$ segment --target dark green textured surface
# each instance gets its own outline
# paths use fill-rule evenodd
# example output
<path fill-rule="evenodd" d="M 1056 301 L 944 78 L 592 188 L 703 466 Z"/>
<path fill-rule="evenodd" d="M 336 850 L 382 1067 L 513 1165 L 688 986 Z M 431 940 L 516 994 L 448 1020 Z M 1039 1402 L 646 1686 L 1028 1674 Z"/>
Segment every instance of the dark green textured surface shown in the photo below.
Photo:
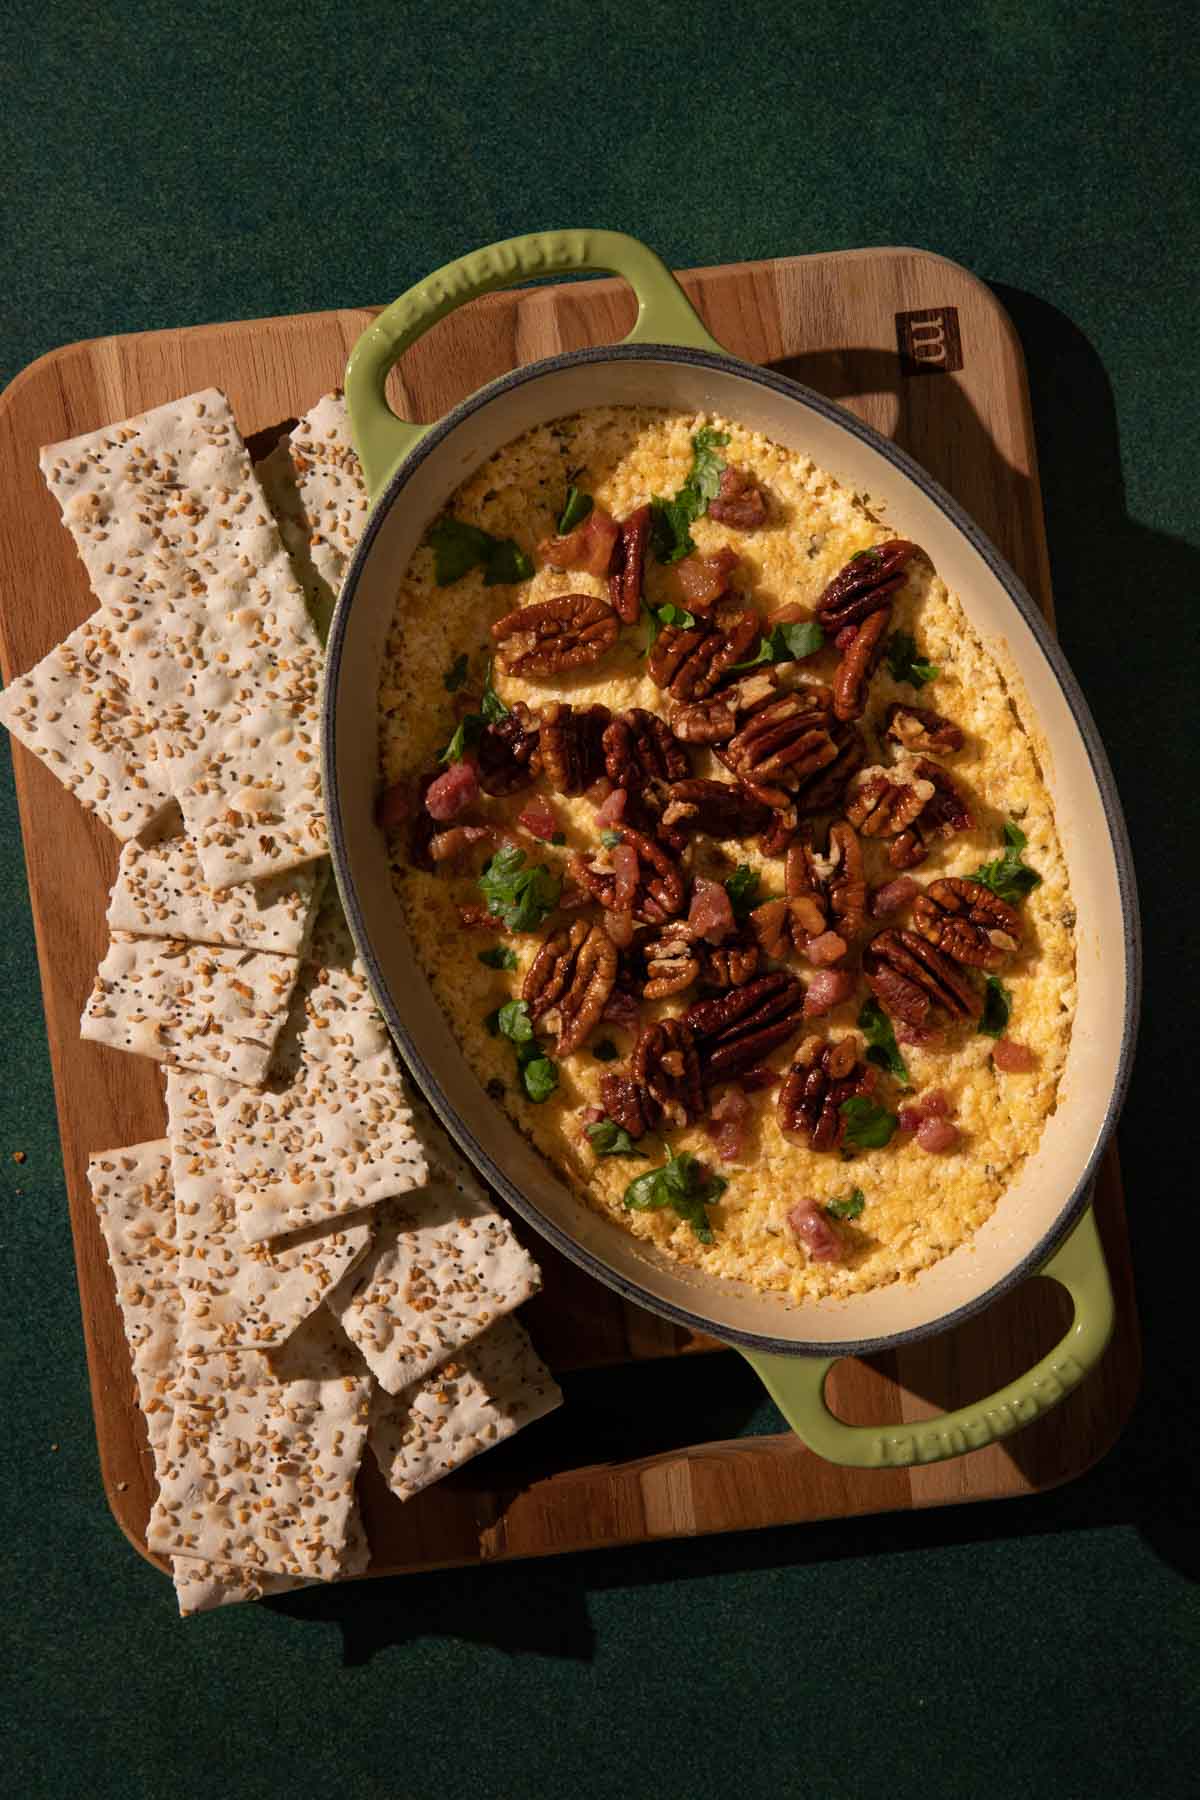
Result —
<path fill-rule="evenodd" d="M 1195 491 L 1197 70 L 1193 8 L 1180 4 L 795 5 L 472 5 L 45 6 L 9 0 L 0 99 L 6 379 L 41 351 L 86 335 L 384 300 L 464 248 L 543 225 L 597 223 L 640 234 L 678 266 L 892 241 L 956 257 L 999 287 L 1029 357 L 1062 639 L 1098 715 L 1130 815 L 1148 925 L 1148 1009 L 1123 1142 L 1147 1358 L 1144 1398 L 1121 1444 L 1091 1475 L 1036 1500 L 393 1582 L 177 1623 L 168 1587 L 124 1544 L 100 1497 L 29 913 L 5 745 L 3 760 L 0 967 L 6 1018 L 0 1124 L 4 1262 L 6 1645 L 14 1679 L 0 1708 L 14 1795 L 401 1796 L 1006 1794 L 1169 1796 L 1194 1791 L 1197 1709 L 1194 1268 L 1175 1248 L 1195 1233 L 1189 1021 L 1178 1004 L 1195 915 L 1180 874 L 1195 830 L 1195 660 L 1200 534 Z M 721 1362 L 576 1381 L 569 1429 L 602 1456 L 622 1456 L 634 1411 L 638 1448 L 653 1448 L 710 1403 L 721 1430 L 774 1428 L 746 1370 Z"/>

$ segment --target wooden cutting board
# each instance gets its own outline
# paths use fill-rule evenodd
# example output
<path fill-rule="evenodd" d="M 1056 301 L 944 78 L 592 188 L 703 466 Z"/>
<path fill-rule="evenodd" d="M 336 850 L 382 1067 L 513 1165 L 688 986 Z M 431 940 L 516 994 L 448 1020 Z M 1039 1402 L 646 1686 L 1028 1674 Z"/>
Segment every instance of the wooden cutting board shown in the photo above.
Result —
<path fill-rule="evenodd" d="M 1014 1437 L 947 1464 L 901 1471 L 847 1471 L 824 1463 L 786 1434 L 680 1443 L 677 1416 L 638 1417 L 636 1437 L 605 1420 L 604 1444 L 617 1460 L 582 1462 L 567 1413 L 558 1414 L 404 1506 L 389 1496 L 368 1456 L 361 1485 L 375 1574 L 1028 1493 L 1076 1476 L 1110 1447 L 1129 1413 L 1139 1382 L 1139 1344 L 1116 1151 L 1105 1162 L 1095 1201 L 1117 1296 L 1117 1333 L 1100 1369 L 1051 1414 Z M 733 353 L 773 367 L 833 398 L 902 445 L 978 519 L 1050 615 L 1048 566 L 1023 358 L 1012 325 L 988 290 L 963 268 L 918 250 L 882 249 L 764 261 L 688 272 L 681 279 L 711 331 Z M 26 369 L 0 399 L 0 458 L 6 499 L 0 525 L 0 662 L 6 680 L 31 666 L 93 609 L 86 578 L 36 468 L 38 448 L 212 384 L 225 389 L 256 454 L 341 379 L 348 352 L 373 313 L 360 309 L 92 340 L 57 350 Z M 70 1204 L 97 1432 L 106 1491 L 116 1519 L 142 1553 L 153 1479 L 112 1286 L 84 1177 L 87 1153 L 158 1136 L 165 1126 L 156 1066 L 78 1039 L 78 1018 L 105 945 L 104 913 L 117 844 L 21 746 L 14 756 Z M 444 320 L 409 353 L 393 378 L 393 403 L 408 416 L 430 421 L 490 377 L 541 356 L 622 337 L 634 320 L 632 293 L 613 280 L 495 294 Z M 920 1420 L 988 1393 L 1037 1359 L 1066 1327 L 1066 1298 L 1053 1283 L 1034 1279 L 969 1325 L 890 1355 L 839 1364 L 829 1383 L 834 1409 L 855 1423 Z M 521 1228 L 545 1267 L 545 1291 L 525 1312 L 538 1346 L 557 1372 L 717 1349 L 616 1298 Z M 670 1392 L 703 1418 L 714 1369 L 704 1357 L 677 1367 Z"/>

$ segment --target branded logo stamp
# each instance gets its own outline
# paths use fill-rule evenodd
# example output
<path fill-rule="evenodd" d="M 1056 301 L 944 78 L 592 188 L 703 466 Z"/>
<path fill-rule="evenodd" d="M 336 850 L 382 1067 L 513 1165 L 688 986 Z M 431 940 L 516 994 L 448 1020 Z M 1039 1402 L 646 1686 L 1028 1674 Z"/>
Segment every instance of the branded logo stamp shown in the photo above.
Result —
<path fill-rule="evenodd" d="M 904 376 L 954 372 L 964 367 L 957 309 L 951 305 L 897 313 L 895 319 L 898 349 Z"/>

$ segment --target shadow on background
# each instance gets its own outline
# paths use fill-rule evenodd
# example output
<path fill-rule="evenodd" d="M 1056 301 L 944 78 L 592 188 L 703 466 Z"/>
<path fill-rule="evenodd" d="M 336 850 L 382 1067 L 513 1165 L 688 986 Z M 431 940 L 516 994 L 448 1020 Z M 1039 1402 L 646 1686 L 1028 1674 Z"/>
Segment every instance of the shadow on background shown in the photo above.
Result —
<path fill-rule="evenodd" d="M 1193 905 L 1184 876 L 1196 807 L 1183 753 L 1194 739 L 1200 551 L 1127 516 L 1114 395 L 1097 352 L 1068 318 L 1033 295 L 995 288 L 1021 336 L 1029 373 L 1059 636 L 1088 698 L 1113 763 L 1137 855 L 1146 942 L 1146 999 L 1136 1071 L 1120 1138 L 1144 1348 L 1144 1390 L 1115 1448 L 1078 1479 L 1028 1498 L 648 1544 L 524 1563 L 455 1570 L 313 1590 L 268 1603 L 294 1617 L 341 1623 L 346 1665 L 364 1664 L 379 1650 L 430 1635 L 455 1637 L 511 1652 L 590 1660 L 595 1648 L 587 1595 L 610 1588 L 1121 1525 L 1133 1525 L 1161 1559 L 1193 1580 L 1200 1574 L 1195 1437 L 1194 1153 L 1189 1122 L 1193 1033 L 1185 1001 Z M 783 1423 L 740 1357 L 719 1355 L 594 1371 L 564 1377 L 569 1405 L 552 1420 L 556 1466 L 620 1461 L 718 1438 L 780 1431 Z M 894 357 L 851 351 L 789 360 L 779 368 L 837 400 L 871 392 L 896 395 L 895 438 L 956 493 L 1002 546 L 1007 535 L 995 522 L 1016 507 L 1019 532 L 1036 529 L 1036 494 L 996 450 L 966 397 L 937 442 L 929 436 L 922 379 L 901 381 Z M 518 1438 L 490 1456 L 489 1485 L 517 1486 L 538 1473 Z M 1065 1316 L 1061 1300 L 1051 1293 L 1030 1362 L 1061 1332 Z M 939 1382 L 931 1372 L 920 1391 L 941 1406 L 963 1401 L 948 1371 Z M 965 493 L 957 471 L 972 464 L 985 473 L 976 494 Z M 1022 1436 L 1008 1446 L 1020 1464 Z"/>

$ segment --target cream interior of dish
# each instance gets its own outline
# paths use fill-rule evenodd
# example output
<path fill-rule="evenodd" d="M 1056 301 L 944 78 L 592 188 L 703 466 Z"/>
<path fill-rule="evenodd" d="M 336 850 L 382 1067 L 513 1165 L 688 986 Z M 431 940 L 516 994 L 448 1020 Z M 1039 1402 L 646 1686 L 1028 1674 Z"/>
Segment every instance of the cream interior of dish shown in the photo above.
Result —
<path fill-rule="evenodd" d="M 873 678 L 864 730 L 874 750 L 873 723 L 893 700 L 916 700 L 952 718 L 968 734 L 964 750 L 944 759 L 972 806 L 977 829 L 936 843 L 917 879 L 967 874 L 999 853 L 1002 825 L 1011 817 L 1028 836 L 1025 858 L 1043 877 L 1023 906 L 1023 947 L 999 974 L 1013 1001 L 1010 1034 L 1037 1056 L 1035 1072 L 1006 1076 L 993 1067 L 991 1038 L 957 1026 L 942 1050 L 904 1049 L 914 1088 L 905 1095 L 885 1076 L 876 1097 L 893 1109 L 935 1085 L 950 1096 L 963 1137 L 957 1153 L 933 1156 L 899 1133 L 887 1148 L 853 1155 L 815 1154 L 779 1134 L 773 1092 L 757 1095 L 741 1161 L 721 1167 L 729 1186 L 709 1214 L 716 1241 L 705 1247 L 672 1211 L 626 1212 L 621 1201 L 628 1181 L 664 1157 L 659 1139 L 644 1140 L 649 1161 L 594 1157 L 582 1132 L 580 1109 L 600 1104 L 600 1075 L 622 1065 L 596 1061 L 589 1045 L 561 1064 L 559 1090 L 538 1106 L 518 1091 L 511 1044 L 488 1034 L 484 1018 L 519 990 L 542 933 L 510 938 L 464 929 L 457 909 L 480 899 L 473 877 L 427 874 L 408 866 L 403 833 L 392 840 L 393 879 L 421 963 L 480 1082 L 504 1085 L 500 1103 L 582 1198 L 686 1263 L 800 1299 L 855 1293 L 915 1274 L 963 1242 L 988 1217 L 1052 1111 L 1068 1046 L 1075 994 L 1074 918 L 1065 864 L 1031 733 L 955 595 L 920 561 L 897 598 L 891 629 L 909 631 L 939 675 L 917 695 L 881 669 Z M 449 512 L 529 550 L 551 533 L 569 479 L 620 520 L 653 496 L 672 495 L 688 478 L 693 434 L 706 423 L 730 434 L 725 460 L 748 469 L 770 496 L 770 522 L 749 534 L 701 517 L 692 528 L 700 552 L 732 543 L 742 558 L 734 583 L 764 615 L 797 601 L 811 604 L 855 552 L 896 535 L 880 495 L 854 495 L 804 457 L 724 419 L 638 408 L 600 408 L 539 427 L 497 452 L 451 499 Z M 388 783 L 433 769 L 456 723 L 443 675 L 463 651 L 477 692 L 489 654 L 489 624 L 514 606 L 568 592 L 607 592 L 599 578 L 543 570 L 521 588 L 485 587 L 480 569 L 441 589 L 434 584 L 432 551 L 421 547 L 401 580 L 380 686 L 382 776 Z M 537 683 L 496 674 L 495 686 L 505 702 L 561 700 L 668 711 L 645 671 L 643 627 L 623 630 L 618 646 L 593 670 Z M 861 1187 L 867 1206 L 843 1231 L 849 1250 L 842 1264 L 811 1263 L 787 1226 L 786 1213 L 802 1197 L 825 1203 L 848 1195 Z M 727 875 L 741 861 L 762 869 L 761 899 L 783 892 L 783 860 L 764 862 L 753 843 L 719 845 L 698 836 L 683 861 L 696 873 Z M 551 795 L 568 842 L 561 848 L 529 844 L 529 855 L 563 871 L 572 850 L 593 853 L 599 842 L 590 802 Z M 836 1039 L 853 1030 L 867 988 L 813 1027 Z M 478 951 L 503 940 L 518 951 L 517 971 L 495 972 L 478 961 Z M 790 670 L 786 679 L 828 681 L 838 658 L 829 650 Z M 712 1146 L 702 1124 L 672 1134 L 671 1145 L 711 1158 Z M 872 881 L 887 881 L 886 845 L 864 839 Z M 529 796 L 480 803 L 489 820 L 513 818 Z M 647 558 L 646 598 L 665 600 L 665 572 Z M 685 1010 L 692 993 L 643 1007 L 643 1017 Z M 727 777 L 715 760 L 692 749 L 694 774 Z M 628 1059 L 630 1034 L 601 1025 L 591 1043 L 608 1037 Z M 794 1043 L 768 1060 L 786 1069 Z"/>

